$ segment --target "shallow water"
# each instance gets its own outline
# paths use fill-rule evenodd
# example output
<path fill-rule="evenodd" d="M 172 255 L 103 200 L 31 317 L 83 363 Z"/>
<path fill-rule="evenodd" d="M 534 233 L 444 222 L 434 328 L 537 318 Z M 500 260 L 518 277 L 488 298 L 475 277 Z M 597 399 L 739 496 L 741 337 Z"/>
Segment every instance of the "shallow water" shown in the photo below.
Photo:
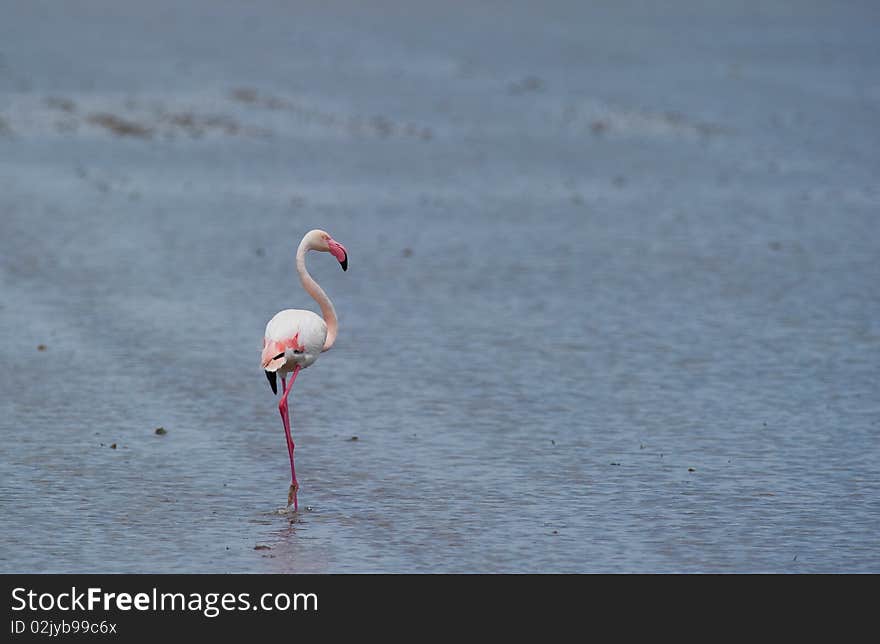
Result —
<path fill-rule="evenodd" d="M 696 2 L 589 9 L 578 3 L 481 5 L 455 11 L 390 2 L 355 10 L 340 3 L 304 6 L 93 2 L 42 8 L 36 3 L 0 3 L 0 514 L 0 572 L 739 571 L 880 572 L 880 282 L 877 10 L 870 6 L 759 3 L 747 9 Z M 258 363 L 264 322 L 281 308 L 315 308 L 296 282 L 293 257 L 300 236 L 314 226 L 328 229 L 351 252 L 347 274 L 328 256 L 310 256 L 310 270 L 333 298 L 342 323 L 338 345 L 298 379 L 291 399 L 301 505 L 299 516 L 283 513 L 289 473 L 281 420 Z"/>

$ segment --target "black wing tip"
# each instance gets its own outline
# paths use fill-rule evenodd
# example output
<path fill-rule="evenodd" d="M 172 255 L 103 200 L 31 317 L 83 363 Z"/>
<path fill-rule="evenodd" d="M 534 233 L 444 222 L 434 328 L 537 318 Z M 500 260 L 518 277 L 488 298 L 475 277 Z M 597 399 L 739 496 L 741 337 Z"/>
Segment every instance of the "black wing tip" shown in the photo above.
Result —
<path fill-rule="evenodd" d="M 271 388 L 273 392 L 273 394 L 277 395 L 277 377 L 275 372 L 265 371 L 266 376 L 269 382 Z"/>

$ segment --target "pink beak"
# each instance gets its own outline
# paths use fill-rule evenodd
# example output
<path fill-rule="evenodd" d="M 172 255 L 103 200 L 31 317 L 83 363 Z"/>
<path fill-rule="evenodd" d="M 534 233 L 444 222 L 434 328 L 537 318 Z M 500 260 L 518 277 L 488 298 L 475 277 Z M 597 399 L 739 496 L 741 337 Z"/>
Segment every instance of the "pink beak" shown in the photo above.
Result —
<path fill-rule="evenodd" d="M 331 238 L 327 243 L 328 243 L 330 253 L 339 261 L 343 270 L 347 272 L 347 252 L 343 245 Z"/>

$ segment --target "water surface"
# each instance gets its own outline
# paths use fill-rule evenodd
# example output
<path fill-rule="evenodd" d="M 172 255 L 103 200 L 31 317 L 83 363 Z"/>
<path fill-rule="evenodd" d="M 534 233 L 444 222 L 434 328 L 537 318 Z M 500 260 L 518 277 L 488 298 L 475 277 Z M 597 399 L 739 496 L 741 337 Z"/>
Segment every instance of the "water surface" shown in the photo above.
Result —
<path fill-rule="evenodd" d="M 583 3 L 468 3 L 468 8 L 386 2 L 355 10 L 345 4 L 87 2 L 60 6 L 2 2 L 0 57 L 0 572 L 39 572 L 676 572 L 681 571 L 880 572 L 880 247 L 878 243 L 880 56 L 873 5 L 679 2 L 588 7 Z M 281 421 L 258 361 L 264 324 L 279 308 L 315 308 L 294 277 L 294 251 L 303 233 L 316 226 L 328 230 L 351 251 L 347 274 L 328 256 L 311 256 L 310 269 L 334 300 L 342 324 L 337 346 L 298 379 L 291 400 L 302 513 L 284 514 L 289 472 Z"/>

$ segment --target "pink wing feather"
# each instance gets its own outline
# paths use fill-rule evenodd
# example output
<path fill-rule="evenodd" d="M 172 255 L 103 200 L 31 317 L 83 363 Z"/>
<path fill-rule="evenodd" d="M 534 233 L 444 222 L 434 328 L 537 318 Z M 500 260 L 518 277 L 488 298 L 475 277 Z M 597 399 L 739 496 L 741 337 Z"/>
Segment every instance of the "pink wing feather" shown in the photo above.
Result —
<path fill-rule="evenodd" d="M 291 338 L 286 338 L 282 340 L 269 340 L 264 337 L 261 359 L 261 365 L 264 370 L 269 371 L 275 371 L 283 365 L 285 361 L 284 357 L 275 357 L 283 353 L 289 348 L 298 351 L 304 351 L 304 346 L 299 341 L 299 332 Z"/>

